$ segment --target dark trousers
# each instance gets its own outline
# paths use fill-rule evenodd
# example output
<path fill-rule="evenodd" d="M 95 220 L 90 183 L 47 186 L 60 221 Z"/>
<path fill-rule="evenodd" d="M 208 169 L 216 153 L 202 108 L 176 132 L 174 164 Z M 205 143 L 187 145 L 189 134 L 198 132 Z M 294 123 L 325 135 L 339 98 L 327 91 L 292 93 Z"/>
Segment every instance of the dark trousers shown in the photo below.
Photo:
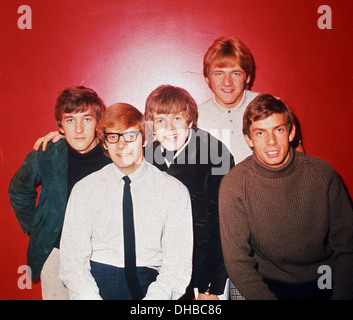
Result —
<path fill-rule="evenodd" d="M 329 300 L 332 295 L 332 290 L 326 289 L 321 290 L 318 286 L 317 282 L 313 282 L 297 284 L 293 284 L 285 283 L 267 278 L 263 278 L 264 282 L 268 285 L 269 289 L 274 293 L 279 300 Z"/>
<path fill-rule="evenodd" d="M 126 281 L 124 268 L 118 268 L 113 266 L 91 261 L 91 273 L 95 280 L 99 289 L 99 293 L 103 300 L 131 300 L 131 295 Z M 143 296 L 145 296 L 148 288 L 151 283 L 154 282 L 158 274 L 156 270 L 145 267 L 137 267 L 137 274 L 140 284 Z"/>

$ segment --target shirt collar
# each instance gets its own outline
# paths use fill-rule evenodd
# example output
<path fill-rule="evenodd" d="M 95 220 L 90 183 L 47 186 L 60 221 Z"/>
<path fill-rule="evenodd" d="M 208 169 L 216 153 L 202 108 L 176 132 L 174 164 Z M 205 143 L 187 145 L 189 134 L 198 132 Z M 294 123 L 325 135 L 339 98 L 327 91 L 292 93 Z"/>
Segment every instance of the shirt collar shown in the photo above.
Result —
<path fill-rule="evenodd" d="M 173 158 L 173 160 L 184 150 L 189 143 L 193 134 L 193 130 L 189 128 L 188 137 L 186 141 L 182 147 L 176 152 Z M 168 167 L 170 166 L 171 162 L 169 162 L 165 157 L 164 159 Z M 162 152 L 166 149 L 161 145 L 160 144 L 161 148 L 161 152 Z"/>
<path fill-rule="evenodd" d="M 246 98 L 247 89 L 246 91 L 244 88 L 243 95 L 243 96 L 240 102 L 235 108 L 227 109 L 223 107 L 218 104 L 215 98 L 215 96 L 213 96 L 213 100 L 215 104 L 218 108 L 221 113 L 225 113 L 231 111 L 239 112 L 244 106 L 244 102 Z"/>
<path fill-rule="evenodd" d="M 145 160 L 144 158 L 141 164 L 136 171 L 128 175 L 132 182 L 136 181 L 137 180 L 144 175 L 145 172 L 147 168 L 146 167 L 147 165 Z M 121 172 L 116 166 L 115 164 L 111 164 L 114 166 L 114 171 L 116 175 L 118 180 L 124 182 L 122 179 L 126 175 Z"/>

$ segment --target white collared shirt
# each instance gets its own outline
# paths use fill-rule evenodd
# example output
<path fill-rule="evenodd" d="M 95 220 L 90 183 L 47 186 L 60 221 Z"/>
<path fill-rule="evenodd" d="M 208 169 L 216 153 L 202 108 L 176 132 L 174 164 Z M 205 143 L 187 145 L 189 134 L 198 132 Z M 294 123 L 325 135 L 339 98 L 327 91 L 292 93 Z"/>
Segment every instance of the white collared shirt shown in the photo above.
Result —
<path fill-rule="evenodd" d="M 187 140 L 186 141 L 180 149 L 178 150 L 177 151 L 174 156 L 173 159 L 177 158 L 177 157 L 186 147 L 189 143 L 191 139 L 193 134 L 193 130 L 189 129 L 188 136 Z M 165 162 L 168 167 L 170 167 L 171 162 L 168 161 L 166 157 L 164 157 Z M 162 153 L 166 149 L 161 145 L 160 145 Z"/>
<path fill-rule="evenodd" d="M 245 90 L 241 101 L 238 106 L 232 109 L 227 109 L 219 106 L 215 100 L 215 97 L 205 102 L 198 107 L 199 116 L 198 121 L 198 127 L 204 129 L 224 143 L 232 153 L 235 163 L 239 163 L 252 153 L 251 149 L 247 144 L 242 133 L 243 115 L 247 106 L 259 93 Z"/>
<path fill-rule="evenodd" d="M 153 268 L 159 271 L 158 279 L 149 286 L 145 299 L 178 299 L 184 292 L 191 278 L 193 241 L 192 220 L 190 197 L 187 188 L 176 179 L 161 171 L 144 160 L 140 167 L 130 175 L 134 214 L 134 219 L 136 250 L 136 265 Z M 80 181 L 74 186 L 67 206 L 60 248 L 61 253 L 60 276 L 69 290 L 71 299 L 100 299 L 98 288 L 90 272 L 90 260 L 123 268 L 124 264 L 124 248 L 122 210 L 122 202 L 124 182 L 122 172 L 113 164 L 109 164 L 102 169 L 88 176 Z"/>

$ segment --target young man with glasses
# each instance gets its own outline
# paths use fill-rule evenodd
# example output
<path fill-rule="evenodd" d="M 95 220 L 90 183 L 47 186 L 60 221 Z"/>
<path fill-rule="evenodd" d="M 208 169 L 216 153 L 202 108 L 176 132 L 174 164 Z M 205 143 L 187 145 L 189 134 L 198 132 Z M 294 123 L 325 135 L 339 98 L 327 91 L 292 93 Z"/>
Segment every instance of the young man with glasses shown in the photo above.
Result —
<path fill-rule="evenodd" d="M 27 261 L 32 279 L 36 280 L 40 275 L 43 299 L 69 299 L 67 290 L 58 276 L 59 268 L 59 248 L 61 232 L 68 197 L 74 184 L 87 175 L 103 167 L 111 162 L 104 154 L 96 136 L 96 126 L 104 110 L 105 106 L 94 90 L 81 86 L 67 88 L 60 93 L 55 106 L 55 118 L 62 137 L 66 138 L 54 144 L 49 143 L 45 152 L 41 150 L 30 152 L 12 179 L 9 186 L 9 195 L 11 204 L 23 231 L 30 236 L 27 254 Z M 41 188 L 37 203 L 37 188 L 40 184 Z"/>
<path fill-rule="evenodd" d="M 103 115 L 97 127 L 98 137 L 113 163 L 81 180 L 73 189 L 67 207 L 61 242 L 61 256 L 60 277 L 68 288 L 71 299 L 107 299 L 112 300 L 167 299 L 177 299 L 183 295 L 191 277 L 193 241 L 191 203 L 187 188 L 180 182 L 145 161 L 143 151 L 148 135 L 143 114 L 131 105 L 119 103 L 109 107 Z"/>

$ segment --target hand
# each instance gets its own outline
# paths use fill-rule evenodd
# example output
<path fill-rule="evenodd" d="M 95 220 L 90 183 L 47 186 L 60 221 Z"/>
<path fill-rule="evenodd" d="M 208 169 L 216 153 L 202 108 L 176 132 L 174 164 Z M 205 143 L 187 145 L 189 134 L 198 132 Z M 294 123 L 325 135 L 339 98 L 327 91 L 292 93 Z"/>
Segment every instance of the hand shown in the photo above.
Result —
<path fill-rule="evenodd" d="M 42 150 L 45 151 L 46 149 L 46 147 L 49 141 L 51 141 L 54 143 L 58 142 L 61 139 L 65 137 L 58 131 L 54 131 L 49 133 L 43 137 L 39 138 L 35 143 L 33 148 L 34 148 L 37 152 L 42 144 Z"/>
<path fill-rule="evenodd" d="M 213 294 L 210 294 L 206 295 L 208 294 L 199 293 L 197 299 L 198 300 L 219 300 L 218 296 Z"/>

